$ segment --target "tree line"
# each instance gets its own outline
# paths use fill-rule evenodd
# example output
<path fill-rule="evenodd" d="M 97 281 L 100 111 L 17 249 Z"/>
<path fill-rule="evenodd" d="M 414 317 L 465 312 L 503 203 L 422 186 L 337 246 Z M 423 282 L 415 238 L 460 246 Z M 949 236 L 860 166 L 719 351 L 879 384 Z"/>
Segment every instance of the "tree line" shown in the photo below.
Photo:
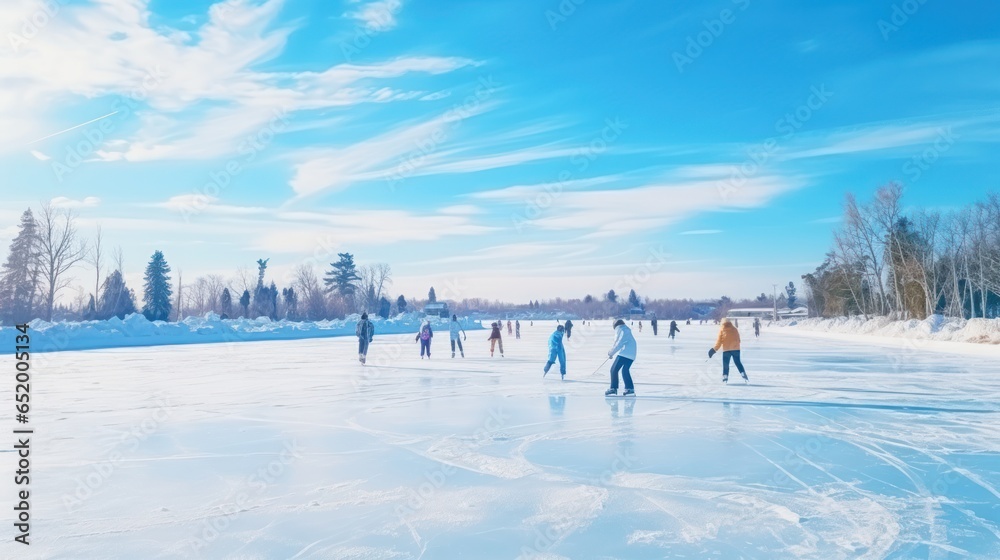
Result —
<path fill-rule="evenodd" d="M 811 309 L 820 316 L 884 316 L 896 319 L 924 319 L 934 314 L 965 318 L 995 318 L 1000 316 L 1000 197 L 995 192 L 978 202 L 957 210 L 946 211 L 922 209 L 907 210 L 903 203 L 904 191 L 901 185 L 892 183 L 878 189 L 870 201 L 860 202 L 850 193 L 845 200 L 843 223 L 835 235 L 833 246 L 823 263 L 813 272 L 804 276 Z"/>

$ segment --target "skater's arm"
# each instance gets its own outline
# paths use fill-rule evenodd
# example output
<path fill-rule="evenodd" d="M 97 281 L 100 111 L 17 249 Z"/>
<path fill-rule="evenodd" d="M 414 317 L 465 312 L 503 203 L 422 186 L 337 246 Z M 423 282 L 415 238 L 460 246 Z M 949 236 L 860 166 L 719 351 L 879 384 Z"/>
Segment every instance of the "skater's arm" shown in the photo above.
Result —
<path fill-rule="evenodd" d="M 724 346 L 725 338 L 725 331 L 720 331 L 717 341 L 713 349 L 717 352 Z"/>

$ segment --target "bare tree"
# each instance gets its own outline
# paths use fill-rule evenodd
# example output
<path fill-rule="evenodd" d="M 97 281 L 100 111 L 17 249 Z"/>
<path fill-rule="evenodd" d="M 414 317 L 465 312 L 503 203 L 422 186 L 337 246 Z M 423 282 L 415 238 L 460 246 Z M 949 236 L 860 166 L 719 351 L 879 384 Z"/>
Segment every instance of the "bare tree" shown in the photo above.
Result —
<path fill-rule="evenodd" d="M 77 239 L 77 232 L 74 223 L 75 217 L 71 211 L 59 211 L 46 202 L 41 208 L 37 233 L 41 276 L 47 287 L 46 302 L 46 320 L 51 321 L 56 297 L 60 291 L 68 286 L 71 279 L 66 274 L 87 255 L 86 244 Z"/>
<path fill-rule="evenodd" d="M 93 247 L 91 249 L 88 262 L 94 267 L 95 273 L 95 282 L 94 299 L 96 308 L 100 308 L 100 293 L 101 273 L 103 265 L 103 247 L 102 242 L 103 238 L 101 225 L 98 225 L 94 239 Z"/>

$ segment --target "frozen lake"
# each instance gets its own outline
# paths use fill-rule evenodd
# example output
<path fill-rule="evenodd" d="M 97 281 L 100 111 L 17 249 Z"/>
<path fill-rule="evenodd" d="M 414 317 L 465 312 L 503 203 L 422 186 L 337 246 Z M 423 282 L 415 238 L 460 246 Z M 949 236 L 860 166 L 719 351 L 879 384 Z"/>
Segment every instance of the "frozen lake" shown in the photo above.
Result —
<path fill-rule="evenodd" d="M 606 400 L 607 366 L 594 375 L 612 341 L 611 325 L 578 326 L 570 343 L 568 380 L 542 379 L 546 340 L 556 323 L 524 324 L 522 341 L 505 336 L 506 358 L 489 358 L 487 332 L 469 332 L 465 359 L 450 359 L 445 332 L 436 336 L 432 361 L 422 361 L 412 335 L 376 337 L 367 369 L 357 364 L 355 338 L 69 352 L 37 357 L 33 383 L 33 545 L 0 544 L 2 558 L 436 559 L 589 558 L 1000 558 L 1000 347 L 957 355 L 898 342 L 896 348 L 768 331 L 756 342 L 744 324 L 744 359 L 753 385 L 721 385 L 721 358 L 705 362 L 717 328 L 682 325 L 678 341 L 636 330 L 640 356 L 633 369 L 639 398 Z M 13 453 L 6 452 L 3 472 L 13 472 Z M 9 483 L 3 509 L 11 517 Z"/>

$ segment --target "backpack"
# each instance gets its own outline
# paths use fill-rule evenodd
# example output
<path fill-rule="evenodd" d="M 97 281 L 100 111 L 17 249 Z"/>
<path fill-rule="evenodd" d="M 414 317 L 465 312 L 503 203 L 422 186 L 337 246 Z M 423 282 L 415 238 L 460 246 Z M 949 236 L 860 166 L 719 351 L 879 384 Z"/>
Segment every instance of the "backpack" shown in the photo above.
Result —
<path fill-rule="evenodd" d="M 431 336 L 431 330 L 429 326 L 422 328 L 420 335 L 421 340 L 425 341 L 430 340 Z"/>

